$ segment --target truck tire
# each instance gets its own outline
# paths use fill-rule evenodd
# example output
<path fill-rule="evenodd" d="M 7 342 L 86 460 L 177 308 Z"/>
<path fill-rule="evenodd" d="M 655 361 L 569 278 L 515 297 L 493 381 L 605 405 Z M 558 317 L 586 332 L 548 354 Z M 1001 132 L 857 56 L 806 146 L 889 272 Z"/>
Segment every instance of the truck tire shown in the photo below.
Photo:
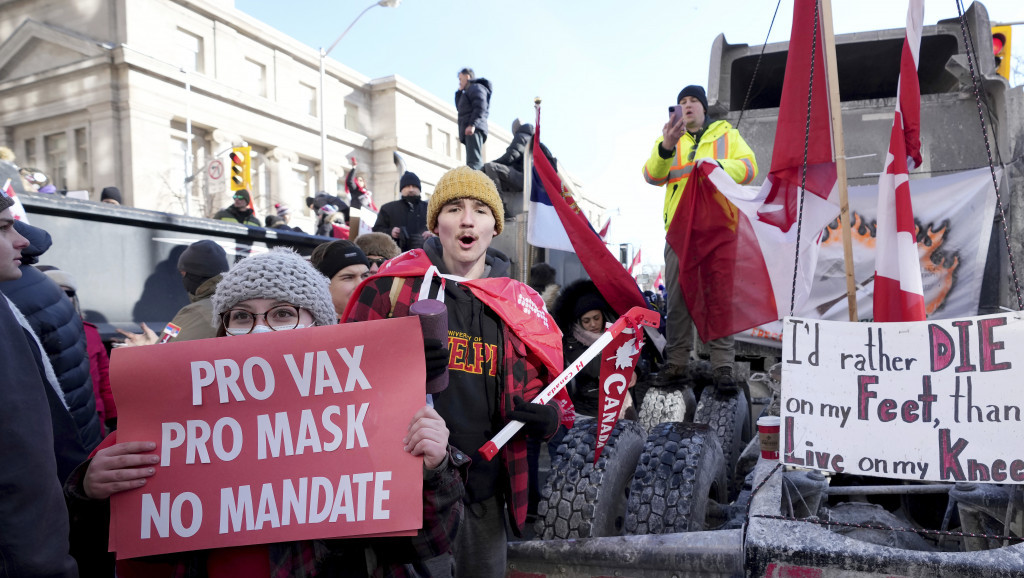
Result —
<path fill-rule="evenodd" d="M 594 462 L 594 450 L 598 429 L 598 420 L 591 418 L 577 418 L 576 423 L 560 444 L 545 485 L 541 489 L 541 499 L 538 505 L 538 517 L 535 527 L 536 536 L 542 539 L 560 539 L 617 536 L 622 534 L 628 487 L 644 444 L 645 431 L 633 421 L 621 420 L 617 422 L 595 466 Z"/>
<path fill-rule="evenodd" d="M 706 424 L 670 423 L 657 425 L 647 438 L 630 489 L 625 521 L 626 535 L 659 534 L 717 529 L 726 520 L 709 518 L 726 499 L 725 465 L 717 438 Z"/>
<path fill-rule="evenodd" d="M 639 412 L 638 422 L 648 432 L 656 425 L 666 422 L 688 422 L 693 421 L 694 412 L 697 405 L 692 388 L 669 388 L 651 387 L 645 394 Z"/>
<path fill-rule="evenodd" d="M 693 419 L 695 423 L 707 424 L 718 438 L 724 459 L 729 492 L 738 492 L 744 479 L 736 475 L 736 467 L 740 456 L 751 437 L 750 413 L 746 395 L 742 390 L 732 392 L 723 392 L 714 387 L 707 387 L 702 393 L 700 401 L 697 405 Z"/>

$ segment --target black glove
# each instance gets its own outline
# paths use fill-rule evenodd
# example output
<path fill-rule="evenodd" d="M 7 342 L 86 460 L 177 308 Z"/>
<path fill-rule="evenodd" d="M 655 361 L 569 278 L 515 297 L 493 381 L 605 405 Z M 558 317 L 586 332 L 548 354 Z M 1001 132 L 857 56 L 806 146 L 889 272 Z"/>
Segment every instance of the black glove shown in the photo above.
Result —
<path fill-rule="evenodd" d="M 536 438 L 547 439 L 555 433 L 559 426 L 558 412 L 556 408 L 546 404 L 526 403 L 522 397 L 516 396 L 514 400 L 514 408 L 510 415 L 511 419 L 523 422 L 527 436 Z"/>
<path fill-rule="evenodd" d="M 443 374 L 448 367 L 449 361 L 449 350 L 446 343 L 437 339 L 425 338 L 424 342 L 426 373 L 426 377 L 428 381 Z"/>

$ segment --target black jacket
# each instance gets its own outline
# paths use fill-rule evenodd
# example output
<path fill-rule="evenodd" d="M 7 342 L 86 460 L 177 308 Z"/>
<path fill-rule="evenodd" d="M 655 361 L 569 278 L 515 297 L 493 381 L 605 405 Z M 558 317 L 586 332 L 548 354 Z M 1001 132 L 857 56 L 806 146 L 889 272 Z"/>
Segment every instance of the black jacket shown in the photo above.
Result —
<path fill-rule="evenodd" d="M 260 221 L 256 218 L 253 210 L 248 208 L 243 209 L 239 209 L 232 205 L 217 212 L 213 218 L 218 220 L 232 222 L 237 222 L 244 225 L 261 226 Z"/>
<path fill-rule="evenodd" d="M 503 155 L 491 162 L 507 165 L 523 172 L 524 155 L 527 148 L 532 146 L 535 129 L 532 124 L 527 123 L 521 125 L 519 130 L 514 134 L 513 139 Z M 557 171 L 557 159 L 554 158 L 548 148 L 542 143 L 540 143 L 540 148 L 551 164 L 553 168 Z"/>
<path fill-rule="evenodd" d="M 22 227 L 16 223 L 19 232 L 29 240 L 30 246 L 23 250 L 22 278 L 0 284 L 0 289 L 18 308 L 27 319 L 42 343 L 63 391 L 68 408 L 78 428 L 82 442 L 89 452 L 101 441 L 101 430 L 95 403 L 86 338 L 82 321 L 73 304 L 60 287 L 47 276 L 30 265 L 52 245 L 49 233 L 34 227 Z"/>
<path fill-rule="evenodd" d="M 485 141 L 488 133 L 488 127 L 489 104 L 492 92 L 491 82 L 484 78 L 470 80 L 465 89 L 456 91 L 455 96 L 455 101 L 458 114 L 458 127 L 460 142 L 465 142 L 465 130 L 467 126 L 473 125 L 477 131 L 481 132 Z"/>
<path fill-rule="evenodd" d="M 395 240 L 402 252 L 422 247 L 423 243 L 422 233 L 427 230 L 426 220 L 428 203 L 423 200 L 411 203 L 402 198 L 385 204 L 381 207 L 372 231 L 380 232 L 391 236 L 392 228 L 397 227 L 401 229 L 399 238 Z"/>
<path fill-rule="evenodd" d="M 75 435 L 74 427 L 62 406 L 55 409 L 47 392 L 56 396 L 51 387 L 43 380 L 36 362 L 38 349 L 17 321 L 4 298 L 0 295 L 0 368 L 0 393 L 4 397 L 0 407 L 0 420 L 4 432 L 0 439 L 0 485 L 4 488 L 0 506 L 0 576 L 78 576 L 76 564 L 69 554 L 69 520 L 55 458 L 54 427 L 50 414 L 56 409 L 64 414 L 65 432 Z"/>

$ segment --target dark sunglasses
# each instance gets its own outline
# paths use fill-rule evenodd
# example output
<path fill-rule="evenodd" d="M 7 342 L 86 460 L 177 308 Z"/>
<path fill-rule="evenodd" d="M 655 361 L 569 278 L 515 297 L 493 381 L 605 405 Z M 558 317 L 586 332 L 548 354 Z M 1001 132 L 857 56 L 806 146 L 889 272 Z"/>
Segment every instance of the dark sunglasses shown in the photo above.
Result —
<path fill-rule="evenodd" d="M 383 265 L 387 260 L 388 259 L 382 258 L 375 259 L 369 258 L 368 257 L 368 261 L 370 265 L 371 266 L 376 265 L 379 267 Z"/>

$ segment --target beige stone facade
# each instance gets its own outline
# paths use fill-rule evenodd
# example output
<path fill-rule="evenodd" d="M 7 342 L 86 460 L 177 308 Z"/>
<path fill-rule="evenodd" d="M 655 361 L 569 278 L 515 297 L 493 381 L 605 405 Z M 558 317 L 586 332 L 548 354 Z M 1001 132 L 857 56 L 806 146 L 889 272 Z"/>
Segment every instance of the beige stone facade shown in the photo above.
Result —
<path fill-rule="evenodd" d="M 178 213 L 207 216 L 229 204 L 227 152 L 244 142 L 253 148 L 253 196 L 260 219 L 279 201 L 305 213 L 304 199 L 319 190 L 344 191 L 344 176 L 355 156 L 378 205 L 396 198 L 399 177 L 394 152 L 421 178 L 426 194 L 446 170 L 463 163 L 464 151 L 456 136 L 456 112 L 451 101 L 428 93 L 399 76 L 370 79 L 328 57 L 324 99 L 327 140 L 327 183 L 320 183 L 319 52 L 235 9 L 231 0 L 0 0 L 0 142 L 15 151 L 18 165 L 43 169 L 59 189 L 88 190 L 95 201 L 104 186 L 119 186 L 126 204 L 141 208 Z M 492 124 L 484 159 L 500 156 L 510 141 L 509 130 Z M 187 161 L 187 125 L 192 131 L 192 162 Z M 223 170 L 215 180 L 218 160 Z"/>

